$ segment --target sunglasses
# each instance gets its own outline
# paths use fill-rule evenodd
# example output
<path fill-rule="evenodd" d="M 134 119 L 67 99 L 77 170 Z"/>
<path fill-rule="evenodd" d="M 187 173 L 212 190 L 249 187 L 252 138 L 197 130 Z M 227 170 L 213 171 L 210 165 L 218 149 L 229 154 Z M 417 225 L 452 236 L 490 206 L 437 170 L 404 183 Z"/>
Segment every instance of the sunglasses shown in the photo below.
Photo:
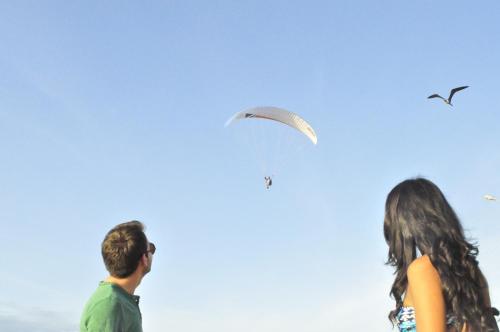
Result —
<path fill-rule="evenodd" d="M 149 245 L 149 249 L 145 252 L 147 253 L 151 253 L 153 256 L 156 250 L 156 248 L 154 244 L 154 243 L 150 242 Z"/>

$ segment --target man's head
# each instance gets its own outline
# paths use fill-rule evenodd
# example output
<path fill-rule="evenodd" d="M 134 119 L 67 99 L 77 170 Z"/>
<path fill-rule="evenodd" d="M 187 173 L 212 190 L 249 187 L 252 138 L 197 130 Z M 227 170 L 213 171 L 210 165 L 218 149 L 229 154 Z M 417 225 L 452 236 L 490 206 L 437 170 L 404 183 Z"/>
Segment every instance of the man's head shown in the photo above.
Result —
<path fill-rule="evenodd" d="M 111 276 L 119 278 L 125 278 L 131 276 L 140 266 L 142 269 L 142 273 L 145 274 L 149 272 L 151 268 L 152 258 L 154 251 L 154 245 L 148 242 L 147 238 L 144 232 L 144 225 L 138 221 L 130 221 L 116 226 L 108 232 L 102 243 L 102 254 L 105 265 Z"/>

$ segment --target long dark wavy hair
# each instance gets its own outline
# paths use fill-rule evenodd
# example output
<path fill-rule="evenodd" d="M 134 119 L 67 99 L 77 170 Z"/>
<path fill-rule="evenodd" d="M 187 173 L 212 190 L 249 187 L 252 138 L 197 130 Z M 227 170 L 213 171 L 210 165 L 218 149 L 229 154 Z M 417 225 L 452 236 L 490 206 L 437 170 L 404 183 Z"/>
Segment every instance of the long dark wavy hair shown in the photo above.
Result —
<path fill-rule="evenodd" d="M 441 191 L 435 184 L 428 180 L 421 178 L 405 180 L 396 186 L 389 194 L 386 201 L 384 224 L 384 236 L 389 248 L 387 264 L 395 267 L 395 280 L 389 293 L 396 300 L 396 308 L 390 312 L 389 318 L 393 323 L 403 303 L 402 297 L 407 288 L 407 269 L 411 262 L 417 258 L 417 249 L 423 255 L 428 255 L 433 265 L 437 270 L 440 276 L 447 315 L 454 317 L 453 324 L 457 331 L 461 331 L 465 323 L 469 331 L 499 331 L 494 316 L 499 314 L 496 309 L 488 307 L 487 283 L 479 268 L 477 259 L 478 251 L 477 245 L 466 240 L 463 229 L 457 216 Z"/>

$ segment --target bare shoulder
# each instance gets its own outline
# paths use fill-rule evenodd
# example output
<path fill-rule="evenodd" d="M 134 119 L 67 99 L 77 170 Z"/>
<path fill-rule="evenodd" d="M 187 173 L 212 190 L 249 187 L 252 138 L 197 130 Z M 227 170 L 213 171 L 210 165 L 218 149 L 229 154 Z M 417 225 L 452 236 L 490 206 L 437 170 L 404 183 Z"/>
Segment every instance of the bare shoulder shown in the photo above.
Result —
<path fill-rule="evenodd" d="M 413 261 L 408 268 L 407 272 L 408 282 L 408 290 L 411 297 L 412 303 L 418 315 L 416 315 L 416 323 L 418 327 L 418 331 L 444 332 L 446 330 L 445 307 L 445 303 L 443 295 L 440 277 L 438 272 L 427 255 L 423 256 Z"/>
<path fill-rule="evenodd" d="M 423 255 L 412 262 L 408 267 L 407 274 L 409 281 L 415 280 L 416 281 L 424 279 L 428 281 L 435 280 L 439 282 L 439 276 L 438 272 L 427 255 Z"/>

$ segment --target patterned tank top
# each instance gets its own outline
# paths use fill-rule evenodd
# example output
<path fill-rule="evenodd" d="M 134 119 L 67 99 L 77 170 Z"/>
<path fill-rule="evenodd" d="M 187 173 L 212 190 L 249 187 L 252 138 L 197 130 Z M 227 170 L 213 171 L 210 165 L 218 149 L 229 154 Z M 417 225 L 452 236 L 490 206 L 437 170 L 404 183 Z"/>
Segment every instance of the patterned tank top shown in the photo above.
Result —
<path fill-rule="evenodd" d="M 401 307 L 401 308 L 397 315 L 396 316 L 397 324 L 400 332 L 416 332 L 416 326 L 415 311 L 413 307 Z"/>
<path fill-rule="evenodd" d="M 412 307 L 402 307 L 396 316 L 396 322 L 400 332 L 417 332 L 416 328 L 415 309 Z M 447 315 L 446 317 L 447 320 L 445 325 L 449 326 L 453 324 L 454 320 L 453 316 Z"/>

